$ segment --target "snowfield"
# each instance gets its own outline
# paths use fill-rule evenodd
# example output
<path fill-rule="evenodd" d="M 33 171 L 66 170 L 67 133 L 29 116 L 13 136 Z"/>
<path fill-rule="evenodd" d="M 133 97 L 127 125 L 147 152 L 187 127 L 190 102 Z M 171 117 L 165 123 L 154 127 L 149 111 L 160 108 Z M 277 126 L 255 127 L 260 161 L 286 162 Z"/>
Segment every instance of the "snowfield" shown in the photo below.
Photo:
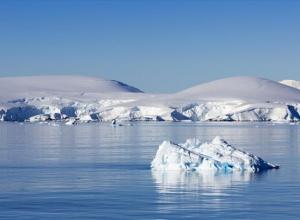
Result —
<path fill-rule="evenodd" d="M 259 172 L 270 169 L 277 169 L 280 167 L 269 163 L 258 157 L 243 151 L 237 149 L 229 144 L 224 140 L 219 137 L 215 137 L 210 143 L 201 143 L 199 139 L 189 139 L 183 144 L 176 144 L 165 140 L 160 146 L 151 164 L 152 169 L 160 171 L 194 171 L 199 173 L 208 171 L 225 172 L 231 172 L 236 171 L 245 172 Z"/>
<path fill-rule="evenodd" d="M 60 121 L 70 124 L 75 124 L 83 122 L 122 121 L 135 121 L 139 120 L 164 121 L 261 121 L 299 122 L 300 118 L 300 90 L 292 87 L 287 83 L 281 83 L 262 78 L 248 77 L 235 77 L 223 79 L 199 85 L 174 94 L 155 94 L 145 93 L 136 88 L 117 81 L 91 77 L 75 76 L 33 76 L 29 77 L 10 77 L 0 78 L 0 121 L 7 121 L 31 122 L 52 121 Z"/>
<path fill-rule="evenodd" d="M 281 82 L 279 83 L 286 85 L 300 90 L 300 81 L 292 80 L 283 80 L 278 82 Z"/>

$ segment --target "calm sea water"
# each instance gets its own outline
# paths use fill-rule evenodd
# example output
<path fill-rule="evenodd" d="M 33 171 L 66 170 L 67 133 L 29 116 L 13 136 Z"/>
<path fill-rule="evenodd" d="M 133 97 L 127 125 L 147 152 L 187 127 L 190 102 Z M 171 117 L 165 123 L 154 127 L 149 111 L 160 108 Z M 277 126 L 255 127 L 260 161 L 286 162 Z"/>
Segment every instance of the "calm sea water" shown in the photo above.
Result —
<path fill-rule="evenodd" d="M 300 219 L 300 152 L 300 125 L 269 124 L 265 123 L 134 123 L 133 126 L 112 127 L 108 124 L 86 124 L 74 126 L 35 124 L 0 123 L 0 219 L 197 219 Z M 171 140 L 177 142 L 184 142 L 186 138 L 197 137 L 204 141 L 211 140 L 215 135 L 220 135 L 237 147 L 258 155 L 267 160 L 281 165 L 281 169 L 255 175 L 237 174 L 215 175 L 210 174 L 200 175 L 189 173 L 166 173 L 152 172 L 149 166 L 159 144 L 164 140 Z"/>

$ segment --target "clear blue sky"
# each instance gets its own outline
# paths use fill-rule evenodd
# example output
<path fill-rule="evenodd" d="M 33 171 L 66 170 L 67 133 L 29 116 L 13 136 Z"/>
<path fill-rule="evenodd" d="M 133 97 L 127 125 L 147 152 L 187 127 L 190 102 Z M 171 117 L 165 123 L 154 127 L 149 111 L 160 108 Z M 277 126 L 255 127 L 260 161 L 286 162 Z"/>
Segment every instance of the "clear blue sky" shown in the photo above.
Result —
<path fill-rule="evenodd" d="M 300 80 L 300 1 L 191 1 L 121 0 L 117 1 L 67 0 L 5 0 L 0 1 L 0 76 L 56 74 L 70 74 L 93 75 L 111 79 L 116 79 L 138 87 L 146 91 L 155 92 L 173 92 L 203 82 L 226 77 L 240 75 L 260 76 L 276 80 L 290 78 Z"/>

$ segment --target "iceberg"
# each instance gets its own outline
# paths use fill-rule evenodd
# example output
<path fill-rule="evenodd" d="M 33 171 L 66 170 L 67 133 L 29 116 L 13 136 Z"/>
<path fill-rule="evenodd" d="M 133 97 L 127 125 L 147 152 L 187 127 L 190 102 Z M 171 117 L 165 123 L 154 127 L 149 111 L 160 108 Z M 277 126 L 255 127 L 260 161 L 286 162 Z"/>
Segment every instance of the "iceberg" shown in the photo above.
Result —
<path fill-rule="evenodd" d="M 223 139 L 217 136 L 211 142 L 201 143 L 199 139 L 188 139 L 184 144 L 177 144 L 169 141 L 165 141 L 160 145 L 154 158 L 151 164 L 151 169 L 159 171 L 193 171 L 201 173 L 214 171 L 212 172 L 250 172 L 255 173 L 271 169 L 278 169 L 279 166 L 269 163 L 259 157 L 238 149 L 231 145 Z"/>

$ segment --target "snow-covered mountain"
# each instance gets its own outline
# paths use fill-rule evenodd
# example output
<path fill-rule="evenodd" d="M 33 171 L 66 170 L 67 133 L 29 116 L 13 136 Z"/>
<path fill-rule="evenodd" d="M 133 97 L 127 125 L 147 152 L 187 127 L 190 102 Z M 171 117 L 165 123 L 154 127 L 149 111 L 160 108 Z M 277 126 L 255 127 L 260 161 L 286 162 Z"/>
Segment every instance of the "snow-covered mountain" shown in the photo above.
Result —
<path fill-rule="evenodd" d="M 63 97 L 70 96 L 87 93 L 95 93 L 100 94 L 128 92 L 140 93 L 142 91 L 136 88 L 120 82 L 113 80 L 107 80 L 99 78 L 92 77 L 74 76 L 29 76 L 25 77 L 6 77 L 0 78 L 0 96 L 2 100 L 9 97 L 20 98 L 21 96 L 26 97 L 35 97 L 43 95 L 57 95 Z"/>
<path fill-rule="evenodd" d="M 300 90 L 300 81 L 292 80 L 283 80 L 278 82 L 281 82 L 279 83 L 286 85 Z"/>
<path fill-rule="evenodd" d="M 16 77 L 0 78 L 0 120 L 5 121 L 37 121 L 60 120 L 70 124 L 78 122 L 124 120 L 137 120 L 180 121 L 184 120 L 201 121 L 300 121 L 300 90 L 267 79 L 250 77 L 233 77 L 202 84 L 174 94 L 154 94 L 144 93 L 136 88 L 117 81 L 107 80 L 98 78 L 78 76 L 34 76 L 32 77 Z"/>
<path fill-rule="evenodd" d="M 269 101 L 293 101 L 297 102 L 300 101 L 299 91 L 296 91 L 287 86 L 277 82 L 266 79 L 253 77 L 231 77 L 210 82 L 202 84 L 196 86 L 177 93 L 177 97 L 186 98 L 196 100 L 208 100 L 212 101 L 223 100 L 237 100 L 252 101 L 256 102 L 258 101 L 262 102 Z"/>

